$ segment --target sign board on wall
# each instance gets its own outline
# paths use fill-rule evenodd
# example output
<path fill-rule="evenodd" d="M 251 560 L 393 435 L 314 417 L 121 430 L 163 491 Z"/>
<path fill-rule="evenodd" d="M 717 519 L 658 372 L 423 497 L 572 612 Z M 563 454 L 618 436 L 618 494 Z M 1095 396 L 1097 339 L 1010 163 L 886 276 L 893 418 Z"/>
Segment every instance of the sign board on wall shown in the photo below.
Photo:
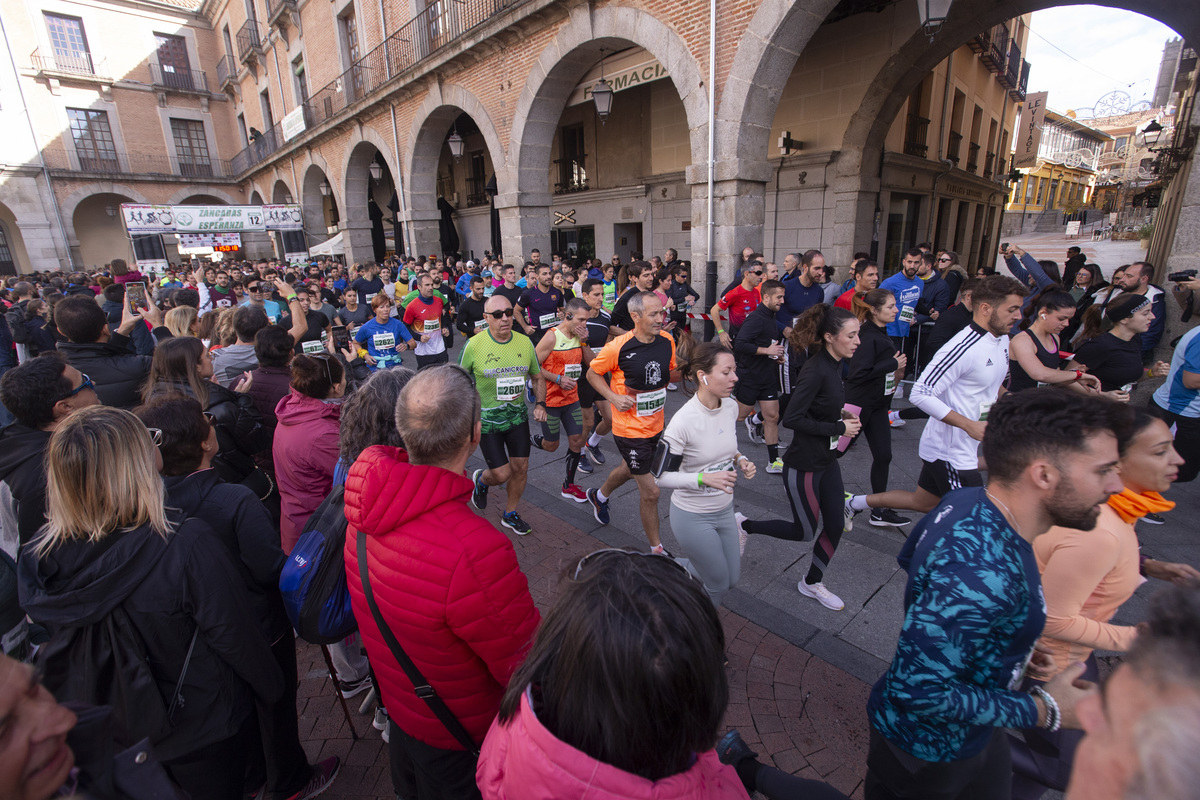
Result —
<path fill-rule="evenodd" d="M 121 204 L 121 212 L 127 231 L 132 235 L 152 233 L 211 233 L 302 229 L 302 215 L 299 204 L 252 206 L 241 205 L 231 206 L 179 206 L 132 204 Z"/>
<path fill-rule="evenodd" d="M 306 129 L 306 122 L 304 116 L 304 107 L 302 104 L 283 118 L 281 122 L 281 128 L 285 141 L 289 141 L 301 133 Z"/>
<path fill-rule="evenodd" d="M 1046 110 L 1047 92 L 1039 92 L 1028 95 L 1021 115 L 1020 126 L 1014 140 L 1014 153 L 1012 169 L 1036 169 Z"/>
<path fill-rule="evenodd" d="M 602 76 L 609 83 L 615 93 L 658 80 L 669 78 L 669 72 L 648 52 L 642 48 L 636 47 L 606 58 L 602 66 L 598 66 L 587 73 L 572 93 L 567 102 L 568 107 L 592 101 L 591 91 Z"/>
<path fill-rule="evenodd" d="M 241 237 L 239 233 L 193 234 L 182 233 L 177 235 L 181 247 L 190 248 L 225 246 L 239 247 L 241 243 Z"/>

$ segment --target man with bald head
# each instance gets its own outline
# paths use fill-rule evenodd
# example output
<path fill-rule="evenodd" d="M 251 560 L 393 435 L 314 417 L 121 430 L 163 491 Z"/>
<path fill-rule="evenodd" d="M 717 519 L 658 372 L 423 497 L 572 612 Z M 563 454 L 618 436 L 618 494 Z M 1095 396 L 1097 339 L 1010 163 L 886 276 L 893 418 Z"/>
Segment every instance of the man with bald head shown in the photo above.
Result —
<path fill-rule="evenodd" d="M 527 378 L 533 381 L 535 394 L 544 398 L 544 382 L 534 346 L 527 336 L 513 330 L 514 309 L 508 298 L 495 294 L 485 302 L 484 313 L 487 329 L 469 340 L 461 353 L 460 365 L 474 376 L 476 387 L 481 399 L 482 434 L 479 447 L 488 468 L 474 472 L 473 506 L 481 510 L 486 509 L 489 487 L 506 484 L 507 502 L 500 523 L 520 535 L 527 535 L 533 529 L 517 514 L 516 507 L 526 485 L 531 444 L 527 408 L 523 397 Z"/>

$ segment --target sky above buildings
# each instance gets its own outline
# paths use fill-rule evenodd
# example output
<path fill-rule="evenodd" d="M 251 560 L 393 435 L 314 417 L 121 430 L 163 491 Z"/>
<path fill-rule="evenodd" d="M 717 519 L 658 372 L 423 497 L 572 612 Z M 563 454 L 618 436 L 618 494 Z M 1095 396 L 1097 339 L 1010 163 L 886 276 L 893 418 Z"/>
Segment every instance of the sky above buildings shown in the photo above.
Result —
<path fill-rule="evenodd" d="M 1114 91 L 1128 93 L 1131 103 L 1152 100 L 1164 43 L 1178 36 L 1172 29 L 1153 19 L 1129 11 L 1086 5 L 1053 8 L 1033 13 L 1026 57 L 1032 64 L 1028 92 L 1048 91 L 1048 107 L 1064 112 L 1070 109 L 1083 110 L 1095 107 L 1105 96 Z"/>

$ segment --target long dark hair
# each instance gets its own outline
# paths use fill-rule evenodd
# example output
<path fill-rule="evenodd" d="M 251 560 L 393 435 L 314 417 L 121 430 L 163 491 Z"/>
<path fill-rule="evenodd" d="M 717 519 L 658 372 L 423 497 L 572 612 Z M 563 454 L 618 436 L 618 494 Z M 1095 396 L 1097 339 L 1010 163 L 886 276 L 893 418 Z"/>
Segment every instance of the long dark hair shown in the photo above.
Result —
<path fill-rule="evenodd" d="M 142 392 L 142 402 L 147 403 L 155 395 L 165 391 L 180 391 L 197 399 L 204 408 L 208 405 L 210 383 L 199 378 L 198 368 L 204 351 L 203 341 L 194 337 L 173 337 L 156 345 L 149 374 Z"/>
<path fill-rule="evenodd" d="M 1042 311 L 1056 311 L 1068 308 L 1075 308 L 1077 304 L 1073 296 L 1067 291 L 1057 284 L 1050 284 L 1040 291 L 1026 307 L 1023 313 L 1023 318 L 1019 328 L 1023 330 L 1029 328 L 1035 316 Z"/>
<path fill-rule="evenodd" d="M 694 755 L 713 748 L 728 700 L 728 680 L 723 666 L 725 643 L 721 622 L 702 585 L 670 559 L 641 553 L 607 551 L 591 555 L 577 568 L 578 576 L 564 581 L 562 595 L 540 624 L 530 653 L 512 678 L 501 702 L 499 723 L 506 726 L 519 711 L 522 697 L 528 687 L 537 719 L 559 740 L 606 764 L 653 781 L 686 771 Z"/>
<path fill-rule="evenodd" d="M 855 315 L 843 308 L 821 303 L 810 308 L 802 314 L 794 326 L 790 341 L 796 349 L 806 351 L 811 348 L 824 349 L 824 338 L 826 334 L 836 336 L 846 324 L 856 320 Z"/>

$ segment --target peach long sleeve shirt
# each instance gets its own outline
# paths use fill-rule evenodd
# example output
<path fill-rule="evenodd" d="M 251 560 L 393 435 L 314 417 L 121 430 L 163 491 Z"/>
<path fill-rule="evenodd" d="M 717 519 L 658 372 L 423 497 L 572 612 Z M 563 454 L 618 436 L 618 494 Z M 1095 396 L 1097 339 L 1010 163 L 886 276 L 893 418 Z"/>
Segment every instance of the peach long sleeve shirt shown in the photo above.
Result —
<path fill-rule="evenodd" d="M 1104 503 L 1095 529 L 1088 532 L 1055 526 L 1033 541 L 1033 547 L 1041 574 L 1047 609 L 1047 621 L 1040 644 L 1052 651 L 1057 674 L 1074 662 L 1084 660 L 1096 649 L 1123 651 L 1128 649 L 1136 637 L 1136 628 L 1111 624 L 1109 620 L 1145 579 L 1140 575 L 1138 541 L 1132 523 L 1124 522 L 1114 509 Z"/>

